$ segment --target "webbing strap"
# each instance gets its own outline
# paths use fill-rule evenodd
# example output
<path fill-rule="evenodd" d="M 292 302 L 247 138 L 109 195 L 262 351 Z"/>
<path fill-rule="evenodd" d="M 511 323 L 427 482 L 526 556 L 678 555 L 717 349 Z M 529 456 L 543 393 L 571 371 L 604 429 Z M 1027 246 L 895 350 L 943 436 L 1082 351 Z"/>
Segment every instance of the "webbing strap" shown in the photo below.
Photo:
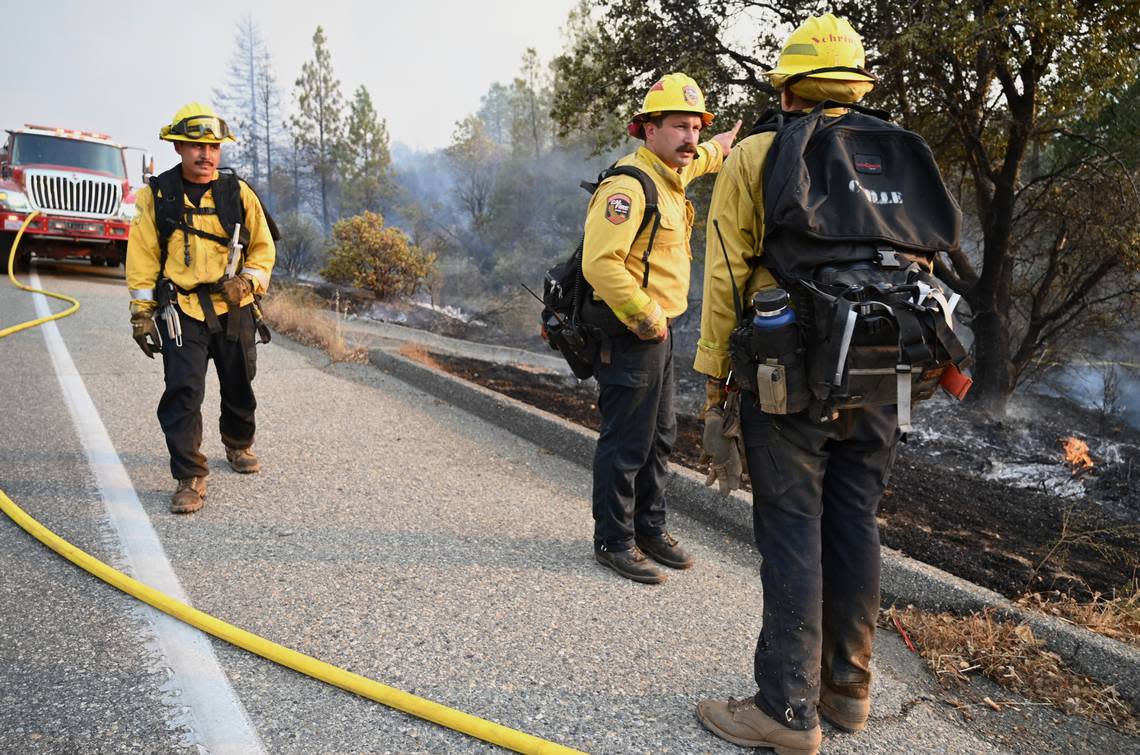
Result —
<path fill-rule="evenodd" d="M 208 329 L 211 334 L 215 334 L 221 332 L 221 324 L 213 305 L 208 286 L 198 286 L 193 290 L 196 294 L 205 319 Z"/>
<path fill-rule="evenodd" d="M 647 288 L 649 276 L 649 257 L 653 247 L 655 236 L 659 226 L 660 214 L 654 208 L 653 221 L 646 249 L 643 256 L 644 273 L 643 276 L 642 288 Z"/>
<path fill-rule="evenodd" d="M 933 360 L 933 355 L 923 339 L 922 328 L 917 316 L 913 311 L 900 307 L 895 307 L 894 312 L 899 332 L 899 363 L 908 365 L 925 364 Z"/>
<path fill-rule="evenodd" d="M 905 433 L 912 431 L 911 418 L 911 387 L 912 377 L 909 365 L 903 370 L 904 365 L 900 365 L 896 370 L 897 378 L 897 417 L 900 430 Z"/>
<path fill-rule="evenodd" d="M 833 385 L 837 387 L 842 384 L 843 372 L 846 364 L 851 341 L 858 316 L 854 308 L 854 303 L 845 299 L 837 299 L 836 307 L 835 325 L 832 329 L 832 333 L 836 332 L 838 326 L 842 328 L 842 337 L 837 343 L 832 338 L 829 342 L 836 343 L 837 349 L 835 349 L 835 372 L 833 378 Z"/>

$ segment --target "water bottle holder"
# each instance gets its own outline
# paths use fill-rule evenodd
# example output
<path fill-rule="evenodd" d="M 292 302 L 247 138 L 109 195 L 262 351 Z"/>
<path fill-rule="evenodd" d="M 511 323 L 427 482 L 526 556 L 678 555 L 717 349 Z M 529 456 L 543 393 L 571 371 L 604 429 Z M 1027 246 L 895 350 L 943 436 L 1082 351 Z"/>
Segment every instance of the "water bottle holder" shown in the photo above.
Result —
<path fill-rule="evenodd" d="M 758 353 L 757 345 L 763 343 L 764 338 L 754 338 L 755 328 L 749 323 L 736 328 L 730 337 L 730 355 L 733 373 L 740 388 L 755 397 L 762 411 L 769 414 L 796 414 L 807 409 L 811 401 L 804 348 L 797 328 L 797 347 L 793 350 L 782 354 Z"/>

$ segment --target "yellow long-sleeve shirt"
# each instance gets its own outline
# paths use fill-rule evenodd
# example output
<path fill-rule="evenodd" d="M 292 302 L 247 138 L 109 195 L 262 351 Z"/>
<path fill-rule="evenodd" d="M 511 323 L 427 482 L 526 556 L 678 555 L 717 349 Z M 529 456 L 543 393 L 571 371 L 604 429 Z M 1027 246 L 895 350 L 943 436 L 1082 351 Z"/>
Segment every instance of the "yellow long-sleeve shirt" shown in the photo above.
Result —
<path fill-rule="evenodd" d="M 155 286 L 159 271 L 160 257 L 153 196 L 150 186 L 143 186 L 136 196 L 136 212 L 129 235 L 126 265 L 126 277 L 131 296 L 132 311 L 152 311 L 155 305 Z M 164 275 L 185 291 L 214 283 L 223 277 L 228 260 L 228 247 L 209 239 L 175 230 L 169 239 Z M 250 187 L 240 181 L 240 194 L 245 213 L 243 224 L 249 231 L 249 241 L 243 252 L 244 258 L 240 271 L 252 279 L 255 292 L 259 294 L 267 291 L 275 258 L 275 245 L 271 237 L 262 206 Z M 219 236 L 226 235 L 217 214 L 192 215 L 195 228 Z M 196 294 L 186 295 L 178 294 L 178 307 L 189 317 L 202 321 L 205 317 Z M 212 294 L 214 309 L 220 315 L 229 309 L 219 294 Z M 211 190 L 206 190 L 200 201 L 199 208 L 215 207 Z M 190 264 L 185 265 L 184 242 L 189 236 Z M 253 301 L 252 294 L 241 301 L 244 307 Z M 189 200 L 183 196 L 184 207 L 194 207 Z"/>
<path fill-rule="evenodd" d="M 717 179 L 709 207 L 700 332 L 694 370 L 716 378 L 725 378 L 729 370 L 728 340 L 737 323 L 732 287 L 733 280 L 741 293 L 743 306 L 747 307 L 753 292 L 777 285 L 768 269 L 758 265 L 762 253 L 764 226 L 764 204 L 762 188 L 763 166 L 775 136 L 774 132 L 764 132 L 744 139 L 735 146 Z M 719 226 L 719 236 L 713 221 Z M 723 236 L 724 252 L 720 245 Z"/>
<path fill-rule="evenodd" d="M 679 171 L 668 166 L 645 146 L 618 161 L 618 165 L 634 165 L 648 174 L 657 186 L 660 221 L 649 259 L 648 285 L 643 288 L 645 265 L 643 258 L 649 240 L 651 223 L 642 234 L 636 234 L 645 212 L 645 199 L 639 182 L 633 177 L 621 175 L 605 179 L 594 194 L 587 212 L 583 251 L 583 274 L 596 293 L 632 331 L 646 333 L 659 332 L 664 326 L 663 318 L 677 317 L 686 310 L 690 276 L 691 252 L 689 242 L 695 211 L 685 195 L 685 187 L 696 177 L 721 170 L 723 151 L 715 141 L 699 144 L 698 154 L 690 164 Z"/>

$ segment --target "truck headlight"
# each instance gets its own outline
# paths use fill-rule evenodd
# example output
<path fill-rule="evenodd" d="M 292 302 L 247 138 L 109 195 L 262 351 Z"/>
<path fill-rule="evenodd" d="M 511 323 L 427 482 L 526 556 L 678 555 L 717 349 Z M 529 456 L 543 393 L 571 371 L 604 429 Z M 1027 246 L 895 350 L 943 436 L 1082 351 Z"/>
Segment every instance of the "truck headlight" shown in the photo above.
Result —
<path fill-rule="evenodd" d="M 126 220 L 132 220 L 136 214 L 136 204 L 124 202 L 120 204 L 119 216 Z"/>
<path fill-rule="evenodd" d="M 0 207 L 14 211 L 25 211 L 30 209 L 30 205 L 25 194 L 17 191 L 0 191 Z"/>

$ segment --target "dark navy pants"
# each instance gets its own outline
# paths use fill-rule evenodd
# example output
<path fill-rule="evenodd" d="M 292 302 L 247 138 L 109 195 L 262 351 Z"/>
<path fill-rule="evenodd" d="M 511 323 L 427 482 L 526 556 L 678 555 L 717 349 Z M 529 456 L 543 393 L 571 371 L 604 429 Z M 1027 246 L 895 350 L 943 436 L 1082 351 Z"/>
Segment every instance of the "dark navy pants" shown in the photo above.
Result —
<path fill-rule="evenodd" d="M 165 323 L 160 317 L 157 321 L 163 340 L 162 350 L 164 367 L 165 389 L 156 411 L 167 442 L 172 476 L 177 479 L 208 475 L 206 457 L 200 451 L 203 429 L 201 412 L 208 361 L 213 360 L 219 382 L 221 403 L 219 426 L 223 444 L 233 448 L 249 448 L 254 440 L 256 402 L 251 384 L 256 370 L 256 355 L 251 307 L 245 307 L 237 313 L 243 320 L 238 341 L 227 341 L 225 331 L 228 314 L 219 316 L 222 332 L 211 334 L 206 324 L 181 313 L 182 347 L 177 346 L 167 335 Z"/>
<path fill-rule="evenodd" d="M 763 414 L 746 393 L 742 405 L 742 426 L 753 489 L 754 536 L 762 558 L 763 622 L 755 654 L 756 702 L 763 711 L 791 729 L 810 729 L 818 724 L 817 707 L 821 681 L 835 691 L 854 698 L 868 697 L 872 643 L 880 601 L 880 544 L 876 513 L 893 463 L 899 434 L 895 406 L 843 411 L 837 420 L 821 423 L 808 419 L 807 412 L 783 416 Z"/>
<path fill-rule="evenodd" d="M 651 536 L 665 532 L 666 502 L 663 488 L 668 459 L 676 439 L 677 429 L 674 411 L 673 341 L 671 332 L 662 343 L 642 341 L 630 332 L 610 339 L 608 351 L 604 345 L 595 358 L 595 376 L 599 384 L 598 405 L 602 422 L 593 465 L 593 509 L 595 546 L 605 545 L 608 550 L 625 550 L 631 546 L 635 535 Z"/>

